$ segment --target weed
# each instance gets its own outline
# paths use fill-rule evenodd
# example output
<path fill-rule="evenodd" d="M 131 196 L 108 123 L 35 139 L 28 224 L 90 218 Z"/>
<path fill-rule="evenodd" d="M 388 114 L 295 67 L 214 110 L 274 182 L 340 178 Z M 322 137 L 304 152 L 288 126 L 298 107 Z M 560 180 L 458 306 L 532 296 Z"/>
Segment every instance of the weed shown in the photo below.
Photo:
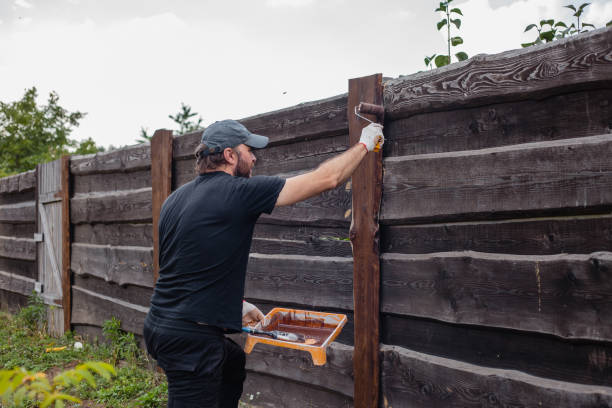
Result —
<path fill-rule="evenodd" d="M 111 350 L 111 357 L 114 364 L 116 364 L 118 360 L 125 360 L 133 364 L 135 364 L 140 354 L 140 350 L 137 344 L 133 333 L 124 332 L 120 327 L 121 323 L 117 318 L 113 317 L 103 323 L 103 332 L 106 339 L 110 342 Z"/>

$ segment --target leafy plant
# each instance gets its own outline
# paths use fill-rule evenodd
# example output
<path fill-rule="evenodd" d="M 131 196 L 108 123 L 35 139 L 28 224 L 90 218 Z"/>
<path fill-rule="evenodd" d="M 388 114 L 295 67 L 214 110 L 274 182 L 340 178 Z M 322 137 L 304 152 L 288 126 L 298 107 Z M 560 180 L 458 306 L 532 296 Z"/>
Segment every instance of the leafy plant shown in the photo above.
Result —
<path fill-rule="evenodd" d="M 45 327 L 47 314 L 46 313 L 46 306 L 42 298 L 35 292 L 33 292 L 28 298 L 28 306 L 20 310 L 17 317 L 30 331 L 40 330 L 44 331 Z"/>
<path fill-rule="evenodd" d="M 584 23 L 581 24 L 580 19 L 586 7 L 592 3 L 584 3 L 578 7 L 571 5 L 572 4 L 564 6 L 574 12 L 573 17 L 576 17 L 576 23 L 569 24 L 562 21 L 556 21 L 553 19 L 544 19 L 539 22 L 539 24 L 528 24 L 523 32 L 527 32 L 535 28 L 539 32 L 535 40 L 531 42 L 521 44 L 524 48 L 530 46 L 552 41 L 576 34 L 588 31 L 586 27 L 595 28 L 594 24 Z M 612 21 L 608 23 L 609 25 Z"/>
<path fill-rule="evenodd" d="M 137 344 L 133 333 L 129 333 L 120 329 L 121 323 L 117 318 L 113 317 L 111 319 L 104 322 L 103 325 L 103 332 L 106 339 L 110 342 L 111 348 L 111 360 L 113 364 L 116 364 L 118 360 L 126 360 L 132 363 L 136 361 L 140 350 Z"/>
<path fill-rule="evenodd" d="M 80 403 L 80 399 L 65 392 L 67 388 L 76 386 L 83 382 L 94 388 L 98 387 L 94 375 L 96 374 L 108 381 L 115 373 L 115 369 L 109 364 L 102 362 L 87 362 L 78 365 L 74 368 L 63 372 L 57 375 L 50 381 L 45 373 L 28 371 L 22 368 L 17 368 L 10 370 L 0 370 L 0 399 L 3 404 L 14 404 L 21 407 L 26 401 L 34 401 L 42 408 L 48 407 L 53 405 L 57 408 L 63 408 L 65 405 L 64 401 Z"/>
<path fill-rule="evenodd" d="M 451 47 L 455 47 L 464 43 L 463 38 L 459 36 L 451 36 L 451 23 L 459 30 L 462 22 L 459 16 L 463 16 L 462 11 L 458 8 L 450 8 L 450 4 L 454 0 L 447 0 L 439 3 L 439 7 L 434 11 L 444 13 L 442 19 L 437 24 L 437 30 L 439 31 L 446 26 L 447 32 L 447 54 L 435 54 L 424 59 L 425 65 L 431 67 L 432 60 L 438 68 L 451 63 Z M 468 54 L 462 51 L 455 54 L 454 55 L 458 61 L 462 61 L 468 59 Z"/>

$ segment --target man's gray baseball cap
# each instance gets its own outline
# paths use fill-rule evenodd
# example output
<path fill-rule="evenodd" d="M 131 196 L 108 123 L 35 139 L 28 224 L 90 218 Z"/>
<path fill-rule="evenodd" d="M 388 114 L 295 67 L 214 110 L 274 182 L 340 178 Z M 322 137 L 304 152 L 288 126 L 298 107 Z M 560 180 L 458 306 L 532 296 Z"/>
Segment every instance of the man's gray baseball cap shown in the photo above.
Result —
<path fill-rule="evenodd" d="M 267 137 L 251 133 L 244 125 L 235 120 L 222 120 L 212 124 L 205 129 L 202 134 L 201 142 L 208 148 L 200 152 L 201 157 L 222 152 L 226 148 L 232 148 L 240 144 L 244 144 L 253 148 L 264 148 L 268 143 L 269 139 Z"/>

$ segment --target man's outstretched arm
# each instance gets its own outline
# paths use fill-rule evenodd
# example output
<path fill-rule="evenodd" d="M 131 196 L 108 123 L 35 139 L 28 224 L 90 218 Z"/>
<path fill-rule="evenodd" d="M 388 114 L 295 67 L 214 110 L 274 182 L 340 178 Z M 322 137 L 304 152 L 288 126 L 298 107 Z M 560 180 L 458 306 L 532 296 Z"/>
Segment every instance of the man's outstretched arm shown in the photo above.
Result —
<path fill-rule="evenodd" d="M 280 206 L 291 205 L 319 194 L 327 190 L 335 188 L 343 183 L 350 177 L 367 153 L 373 150 L 375 145 L 378 143 L 382 146 L 384 139 L 382 131 L 382 126 L 377 124 L 371 124 L 362 130 L 360 142 L 341 154 L 324 162 L 313 171 L 287 179 L 286 182 L 277 199 L 276 206 Z"/>

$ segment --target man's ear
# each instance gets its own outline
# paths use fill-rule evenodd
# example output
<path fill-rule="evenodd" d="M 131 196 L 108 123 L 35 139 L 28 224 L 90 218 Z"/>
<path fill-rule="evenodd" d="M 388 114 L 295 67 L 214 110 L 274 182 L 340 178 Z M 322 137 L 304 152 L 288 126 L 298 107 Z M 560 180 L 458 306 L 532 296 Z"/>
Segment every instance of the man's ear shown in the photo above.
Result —
<path fill-rule="evenodd" d="M 231 148 L 225 148 L 223 152 L 224 158 L 225 160 L 228 164 L 233 165 L 237 162 L 237 156 L 233 149 Z"/>

